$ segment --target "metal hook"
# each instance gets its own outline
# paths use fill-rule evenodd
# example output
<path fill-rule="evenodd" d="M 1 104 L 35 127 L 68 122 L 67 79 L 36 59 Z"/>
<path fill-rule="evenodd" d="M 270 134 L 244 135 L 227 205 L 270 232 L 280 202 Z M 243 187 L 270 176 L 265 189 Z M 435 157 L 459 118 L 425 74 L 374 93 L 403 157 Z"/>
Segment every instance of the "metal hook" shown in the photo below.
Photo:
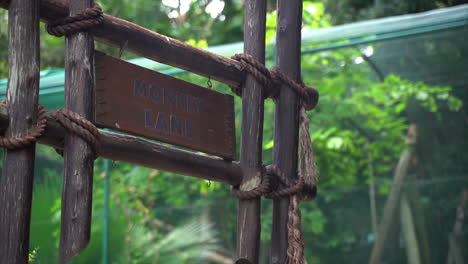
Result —
<path fill-rule="evenodd" d="M 119 59 L 121 58 L 127 45 L 128 45 L 128 40 L 126 40 L 124 44 L 120 47 L 119 54 Z"/>
<path fill-rule="evenodd" d="M 207 85 L 209 89 L 212 89 L 212 85 L 211 78 L 210 75 L 208 78 Z"/>

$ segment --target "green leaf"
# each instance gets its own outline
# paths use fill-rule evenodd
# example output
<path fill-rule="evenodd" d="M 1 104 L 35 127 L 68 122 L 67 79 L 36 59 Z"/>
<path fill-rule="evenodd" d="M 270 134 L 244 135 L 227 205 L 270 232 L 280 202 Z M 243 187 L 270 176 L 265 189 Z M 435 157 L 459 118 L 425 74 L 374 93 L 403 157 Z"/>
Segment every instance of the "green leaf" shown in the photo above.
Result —
<path fill-rule="evenodd" d="M 330 149 L 340 149 L 343 145 L 344 140 L 340 137 L 331 137 L 327 142 L 327 147 Z"/>

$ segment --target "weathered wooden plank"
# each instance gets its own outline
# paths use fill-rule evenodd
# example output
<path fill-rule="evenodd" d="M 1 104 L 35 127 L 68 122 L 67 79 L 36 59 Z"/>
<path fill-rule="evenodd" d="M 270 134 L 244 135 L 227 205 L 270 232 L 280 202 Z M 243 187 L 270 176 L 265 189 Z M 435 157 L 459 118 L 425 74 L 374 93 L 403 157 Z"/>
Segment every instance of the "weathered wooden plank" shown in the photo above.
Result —
<path fill-rule="evenodd" d="M 5 133 L 5 137 L 21 137 L 27 135 L 29 130 L 36 122 L 39 85 L 39 0 L 16 0 L 11 2 L 9 16 L 9 80 L 7 92 L 7 99 L 10 106 L 9 111 L 10 118 L 8 128 Z M 5 150 L 0 190 L 0 263 L 22 264 L 28 262 L 30 225 L 33 180 L 35 153 L 35 145 L 19 150 Z"/>
<path fill-rule="evenodd" d="M 229 160 L 236 160 L 234 108 L 234 100 L 232 96 L 224 94 L 163 74 L 97 52 L 96 57 L 96 122 L 98 126 L 120 131 L 153 139 L 223 157 Z"/>
<path fill-rule="evenodd" d="M 240 189 L 244 191 L 252 189 L 259 185 L 261 179 L 257 173 L 261 171 L 262 161 L 263 125 L 264 113 L 263 88 L 252 75 L 248 74 L 245 81 L 242 94 L 243 99 L 242 110 L 242 126 L 241 149 L 240 163 L 244 177 Z M 260 237 L 261 226 L 260 225 L 260 218 L 261 200 L 260 198 L 249 200 L 239 200 L 237 234 L 237 254 L 238 258 L 246 259 L 253 263 L 258 263 L 259 259 Z M 265 37 L 266 15 L 266 0 L 246 0 L 244 6 L 245 13 L 244 26 L 244 53 L 251 55 L 260 62 L 264 63 L 265 59 Z"/>
<path fill-rule="evenodd" d="M 296 177 L 297 165 L 298 134 L 299 118 L 299 101 L 297 95 L 289 88 L 283 85 L 275 111 L 275 129 L 274 138 L 273 161 L 288 177 L 292 178 Z M 300 81 L 300 42 L 302 18 L 302 1 L 298 0 L 278 0 L 277 37 L 277 66 L 290 77 L 296 81 Z M 288 245 L 287 232 L 288 213 L 289 199 L 284 199 L 274 200 L 273 215 L 271 253 L 271 264 L 281 264 L 286 263 L 286 253 Z"/>
<path fill-rule="evenodd" d="M 175 173 L 228 184 L 233 185 L 239 185 L 242 179 L 242 173 L 238 163 L 226 161 L 220 158 L 202 155 L 179 149 L 162 145 L 151 141 L 132 136 L 99 130 L 101 142 L 101 149 L 100 156 L 104 158 L 119 161 Z M 44 136 L 39 139 L 39 143 L 48 145 L 58 149 L 63 149 L 63 140 L 66 132 L 62 126 L 58 124 L 55 120 L 49 118 Z M 7 109 L 4 105 L 0 104 L 0 133 L 4 132 L 8 125 L 8 120 Z"/>
<path fill-rule="evenodd" d="M 69 133 L 65 136 L 64 161 L 64 179 L 62 196 L 61 229 L 59 255 L 59 263 L 65 263 L 81 253 L 86 247 L 90 238 L 90 233 L 92 206 L 92 192 L 93 174 L 95 154 L 91 146 L 79 136 Z M 94 43 L 92 33 L 84 31 L 66 37 L 65 54 L 65 108 L 77 113 L 92 122 L 94 117 Z M 70 2 L 70 15 L 78 13 L 93 5 L 93 0 L 76 0 Z"/>
<path fill-rule="evenodd" d="M 104 21 L 102 25 L 92 30 L 94 35 L 97 40 L 112 46 L 119 47 L 125 46 L 125 49 L 147 58 L 192 72 L 230 85 L 239 86 L 244 79 L 244 75 L 238 62 L 229 58 L 212 53 L 192 46 L 172 38 L 157 33 L 149 30 L 130 22 L 108 15 L 104 15 Z M 68 0 L 41 0 L 41 18 L 45 21 L 52 21 L 68 15 Z M 0 1 L 0 7 L 7 8 L 10 0 Z"/>

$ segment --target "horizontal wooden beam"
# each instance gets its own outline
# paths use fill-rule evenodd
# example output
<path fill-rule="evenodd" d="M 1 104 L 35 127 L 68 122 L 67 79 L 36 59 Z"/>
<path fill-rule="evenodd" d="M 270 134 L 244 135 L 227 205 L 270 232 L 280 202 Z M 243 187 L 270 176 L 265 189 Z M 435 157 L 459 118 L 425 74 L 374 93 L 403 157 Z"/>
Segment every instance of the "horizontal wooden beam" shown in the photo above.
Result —
<path fill-rule="evenodd" d="M 136 137 L 107 131 L 100 130 L 101 149 L 100 157 L 104 158 L 119 161 L 175 173 L 228 184 L 232 185 L 236 185 L 240 183 L 242 179 L 242 173 L 238 163 L 225 161 L 219 158 L 197 154 L 191 152 L 162 145 L 151 141 Z M 66 132 L 62 126 L 58 124 L 55 120 L 49 119 L 47 123 L 47 127 L 44 136 L 39 139 L 39 143 L 44 144 L 60 149 Z M 0 104 L 0 131 L 2 134 L 8 125 L 8 119 L 7 110 L 5 105 Z"/>
<path fill-rule="evenodd" d="M 244 81 L 244 74 L 241 70 L 241 66 L 238 62 L 227 57 L 218 55 L 192 46 L 172 38 L 162 35 L 130 22 L 108 15 L 104 15 L 104 21 L 102 25 L 96 27 L 92 30 L 96 40 L 118 48 L 123 47 L 127 50 L 152 60 L 186 70 L 233 86 L 238 86 Z M 46 22 L 51 21 L 67 16 L 69 12 L 68 4 L 68 0 L 41 0 L 40 18 Z M 10 0 L 0 0 L 0 7 L 8 9 Z"/>

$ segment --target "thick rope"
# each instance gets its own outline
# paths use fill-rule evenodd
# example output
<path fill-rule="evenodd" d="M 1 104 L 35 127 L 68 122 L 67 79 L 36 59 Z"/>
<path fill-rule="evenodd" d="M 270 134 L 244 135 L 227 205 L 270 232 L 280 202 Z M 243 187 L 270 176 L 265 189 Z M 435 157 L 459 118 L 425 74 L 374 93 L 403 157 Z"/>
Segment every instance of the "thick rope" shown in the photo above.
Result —
<path fill-rule="evenodd" d="M 231 58 L 238 61 L 241 63 L 243 70 L 244 70 L 253 75 L 256 80 L 264 87 L 264 97 L 266 98 L 271 97 L 269 98 L 274 98 L 278 95 L 279 91 L 276 86 L 272 81 L 272 77 L 269 70 L 261 63 L 248 54 L 236 54 Z M 242 90 L 238 87 L 232 87 L 234 94 L 235 92 L 238 96 L 242 96 Z"/>
<path fill-rule="evenodd" d="M 47 24 L 46 28 L 48 33 L 55 36 L 59 37 L 64 36 L 69 36 L 74 34 L 78 32 L 87 30 L 104 22 L 103 12 L 101 8 L 98 4 L 94 4 L 93 8 L 88 8 L 79 13 L 63 18 L 57 20 Z"/>
<path fill-rule="evenodd" d="M 231 191 L 233 195 L 242 200 L 249 200 L 258 198 L 270 192 L 271 187 L 271 183 L 269 175 L 262 172 L 258 174 L 254 177 L 261 177 L 262 181 L 258 186 L 251 190 L 245 191 L 240 190 L 238 186 L 232 186 Z"/>
<path fill-rule="evenodd" d="M 275 165 L 267 165 L 266 168 L 266 174 L 270 177 L 275 178 L 285 187 L 274 190 L 264 193 L 264 197 L 271 199 L 279 199 L 289 197 L 294 195 L 298 195 L 301 199 L 306 197 L 311 199 L 315 198 L 316 194 L 316 188 L 315 183 L 307 183 L 302 174 L 298 174 L 298 178 L 295 183 L 290 179 Z"/>
<path fill-rule="evenodd" d="M 315 183 L 305 179 L 302 173 L 298 175 L 298 179 L 294 182 L 290 179 L 275 165 L 267 165 L 262 171 L 262 183 L 253 189 L 248 191 L 240 191 L 238 187 L 232 187 L 232 194 L 242 200 L 248 200 L 258 198 L 262 196 L 272 199 L 278 199 L 290 197 L 290 201 L 288 209 L 288 221 L 287 225 L 288 233 L 288 249 L 287 247 L 288 264 L 308 264 L 304 257 L 304 246 L 301 222 L 301 213 L 299 205 L 299 200 L 310 200 L 316 197 L 316 187 Z M 273 189 L 271 185 L 272 178 L 277 179 L 278 183 L 286 187 Z"/>
<path fill-rule="evenodd" d="M 244 70 L 251 74 L 264 88 L 264 93 L 265 97 L 269 97 L 275 99 L 279 95 L 282 83 L 289 87 L 301 98 L 303 107 L 307 110 L 312 110 L 317 104 L 319 95 L 317 89 L 307 86 L 303 83 L 298 83 L 289 77 L 276 67 L 274 67 L 270 70 L 250 55 L 246 54 L 236 54 L 231 58 L 240 62 L 242 66 L 242 70 Z M 234 93 L 241 96 L 242 90 L 238 87 L 231 87 Z"/>
<path fill-rule="evenodd" d="M 0 146 L 11 150 L 14 149 L 21 149 L 29 146 L 33 144 L 43 135 L 46 125 L 47 119 L 47 115 L 45 109 L 43 105 L 38 105 L 38 112 L 37 121 L 35 125 L 26 136 L 20 137 L 9 138 L 0 136 Z M 1 101 L 0 104 L 8 105 L 5 101 Z"/>
<path fill-rule="evenodd" d="M 38 115 L 37 122 L 28 135 L 21 137 L 8 138 L 0 136 L 0 147 L 4 147 L 8 149 L 19 149 L 27 147 L 36 142 L 44 133 L 47 122 L 47 118 L 54 118 L 69 132 L 77 135 L 91 145 L 95 153 L 99 153 L 100 146 L 99 133 L 95 125 L 83 117 L 76 113 L 66 109 L 61 109 L 49 112 L 46 111 L 43 105 L 38 105 Z M 0 101 L 0 104 L 7 105 L 5 101 Z"/>
<path fill-rule="evenodd" d="M 99 134 L 98 130 L 95 125 L 80 115 L 67 109 L 63 108 L 61 109 L 49 112 L 49 116 L 55 119 L 70 133 L 72 133 L 78 136 L 90 144 L 90 145 L 96 154 L 96 158 L 100 150 L 100 145 Z"/>
<path fill-rule="evenodd" d="M 317 105 L 319 96 L 318 92 L 315 88 L 307 86 L 303 83 L 298 83 L 292 79 L 278 68 L 274 66 L 270 71 L 270 72 L 276 83 L 281 83 L 286 85 L 289 87 L 301 98 L 303 107 L 307 110 L 312 110 Z"/>
<path fill-rule="evenodd" d="M 292 264 L 308 264 L 304 256 L 304 243 L 301 222 L 301 211 L 300 211 L 298 195 L 292 195 L 289 203 L 288 214 L 288 221 L 287 225 L 288 233 L 288 241 L 287 256 L 288 258 L 287 263 Z"/>
<path fill-rule="evenodd" d="M 307 201 L 314 199 L 316 195 L 316 187 L 318 180 L 318 176 L 317 171 L 309 129 L 309 118 L 303 106 L 300 111 L 300 123 L 299 130 L 300 128 L 299 149 L 299 158 L 300 156 L 298 167 L 299 171 L 299 175 L 302 175 L 301 179 L 303 179 L 305 186 L 308 190 L 306 190 L 300 194 L 300 200 Z M 313 186 L 314 190 L 309 188 Z"/>

